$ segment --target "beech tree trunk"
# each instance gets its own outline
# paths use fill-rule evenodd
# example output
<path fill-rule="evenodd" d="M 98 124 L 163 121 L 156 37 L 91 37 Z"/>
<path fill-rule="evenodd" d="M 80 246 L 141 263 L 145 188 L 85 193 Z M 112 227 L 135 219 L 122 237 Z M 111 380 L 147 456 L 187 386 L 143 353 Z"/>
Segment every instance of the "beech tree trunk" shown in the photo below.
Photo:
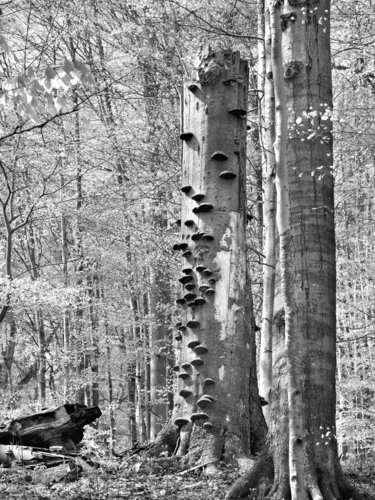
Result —
<path fill-rule="evenodd" d="M 174 367 L 178 381 L 172 421 L 180 428 L 179 455 L 188 454 L 191 463 L 213 463 L 225 456 L 226 461 L 235 461 L 259 450 L 263 441 L 265 426 L 262 415 L 257 387 L 250 375 L 255 363 L 254 351 L 255 345 L 251 306 L 250 283 L 247 273 L 245 219 L 246 209 L 245 186 L 246 129 L 248 70 L 247 63 L 240 59 L 239 53 L 228 50 L 216 53 L 207 47 L 202 52 L 195 80 L 188 84 L 184 97 L 183 141 L 182 204 L 182 240 L 173 247 L 182 251 L 184 262 L 180 279 L 181 295 L 177 302 L 181 307 L 181 320 L 176 326 L 175 338 L 177 343 L 179 364 Z"/>
<path fill-rule="evenodd" d="M 272 45 L 272 71 L 266 76 L 273 80 L 276 99 L 275 108 L 278 123 L 275 146 L 278 174 L 278 227 L 280 235 L 280 266 L 277 273 L 274 315 L 273 350 L 273 376 L 270 430 L 270 453 L 274 464 L 273 485 L 267 491 L 267 498 L 274 500 L 326 500 L 360 498 L 344 477 L 339 464 L 335 434 L 336 298 L 335 250 L 332 163 L 332 144 L 331 123 L 332 95 L 329 35 L 329 0 L 276 2 L 268 0 L 268 12 L 272 25 L 272 37 L 265 42 Z M 247 476 L 247 481 L 233 488 L 227 498 L 240 498 L 250 488 L 254 488 L 255 471 Z M 289 137 L 286 145 L 285 132 L 287 124 Z M 265 498 L 258 488 L 257 498 Z M 282 168 L 285 161 L 287 170 Z"/>
<path fill-rule="evenodd" d="M 265 45 L 262 39 L 259 46 L 259 54 L 258 87 L 262 94 L 260 110 L 260 134 L 263 154 L 263 252 L 265 257 L 263 261 L 263 291 L 261 336 L 259 362 L 259 394 L 268 404 L 263 406 L 263 411 L 267 424 L 269 424 L 272 378 L 272 338 L 275 284 L 275 268 L 276 222 L 275 218 L 276 208 L 275 176 L 276 172 L 275 157 L 273 149 L 275 138 L 275 114 L 273 82 L 265 76 L 271 71 L 270 44 Z M 269 38 L 270 31 L 269 20 L 264 17 L 264 0 L 258 0 L 258 24 L 264 27 L 257 30 L 260 39 Z"/>

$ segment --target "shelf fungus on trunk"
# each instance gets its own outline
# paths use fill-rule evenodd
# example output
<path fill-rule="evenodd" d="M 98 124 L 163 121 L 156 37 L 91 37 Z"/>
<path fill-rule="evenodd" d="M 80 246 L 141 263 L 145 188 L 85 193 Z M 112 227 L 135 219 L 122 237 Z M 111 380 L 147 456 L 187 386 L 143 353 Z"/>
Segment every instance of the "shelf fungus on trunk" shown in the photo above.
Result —
<path fill-rule="evenodd" d="M 199 231 L 195 233 L 191 236 L 191 240 L 193 241 L 197 241 L 201 239 L 202 239 L 202 238 L 204 234 L 204 233 Z"/>
<path fill-rule="evenodd" d="M 194 273 L 194 270 L 190 267 L 186 267 L 182 269 L 182 272 L 185 274 L 190 275 Z"/>
<path fill-rule="evenodd" d="M 205 196 L 203 193 L 197 193 L 195 194 L 191 197 L 194 201 L 199 202 L 203 200 Z"/>
<path fill-rule="evenodd" d="M 202 297 L 197 297 L 193 302 L 193 306 L 198 307 L 196 306 L 200 306 L 206 303 L 206 300 Z"/>
<path fill-rule="evenodd" d="M 193 300 L 197 297 L 195 293 L 191 292 L 188 292 L 184 297 L 185 301 L 189 302 Z"/>
<path fill-rule="evenodd" d="M 197 214 L 202 213 L 206 213 L 210 211 L 214 208 L 212 204 L 208 203 L 202 203 L 196 207 L 193 208 L 193 213 Z"/>
<path fill-rule="evenodd" d="M 191 360 L 191 364 L 195 367 L 200 366 L 205 363 L 204 362 L 201 358 L 195 358 Z"/>
<path fill-rule="evenodd" d="M 195 412 L 197 413 L 193 413 L 190 418 L 193 422 L 197 420 L 208 420 L 209 418 L 208 414 L 204 412 Z"/>
<path fill-rule="evenodd" d="M 184 285 L 185 289 L 189 291 L 191 291 L 195 289 L 196 288 L 196 284 L 194 283 L 188 283 Z"/>
<path fill-rule="evenodd" d="M 179 281 L 181 284 L 185 284 L 193 281 L 194 279 L 194 277 L 190 275 L 185 275 L 187 276 L 184 276 L 180 278 L 179 277 Z"/>
<path fill-rule="evenodd" d="M 187 347 L 190 349 L 194 350 L 200 343 L 198 339 L 192 339 L 187 343 Z M 193 364 L 192 362 L 189 363 Z"/>
<path fill-rule="evenodd" d="M 174 339 L 177 341 L 182 341 L 182 337 L 183 338 L 181 333 L 182 332 L 179 331 L 175 332 L 174 337 Z"/>
<path fill-rule="evenodd" d="M 188 419 L 184 417 L 177 417 L 176 419 L 175 417 L 174 424 L 178 427 L 183 427 L 189 423 L 190 423 L 190 419 Z"/>
<path fill-rule="evenodd" d="M 236 117 L 237 118 L 242 118 L 246 117 L 247 113 L 247 110 L 243 108 L 236 107 L 228 109 L 228 113 Z"/>
<path fill-rule="evenodd" d="M 180 134 L 180 139 L 184 141 L 190 141 L 194 136 L 194 134 L 190 132 L 184 132 Z"/>
<path fill-rule="evenodd" d="M 193 93 L 194 93 L 199 90 L 199 84 L 197 82 L 193 81 L 192 81 L 187 84 L 187 86 L 188 90 Z"/>
<path fill-rule="evenodd" d="M 229 159 L 228 155 L 222 151 L 215 151 L 211 156 L 211 160 L 220 161 L 225 161 Z"/>
<path fill-rule="evenodd" d="M 181 255 L 186 258 L 190 258 L 192 256 L 192 252 L 189 250 L 187 250 Z"/>
<path fill-rule="evenodd" d="M 189 320 L 186 324 L 186 326 L 190 328 L 194 328 L 198 327 L 200 323 L 198 322 L 200 321 L 193 320 Z"/>
<path fill-rule="evenodd" d="M 208 386 L 215 385 L 216 382 L 215 381 L 213 378 L 207 378 L 203 380 L 202 385 L 203 386 Z"/>
<path fill-rule="evenodd" d="M 237 177 L 237 174 L 234 172 L 226 170 L 224 170 L 219 174 L 220 178 L 227 180 L 229 180 L 233 179 Z"/>
<path fill-rule="evenodd" d="M 185 185 L 180 188 L 180 189 L 183 193 L 187 194 L 188 193 L 192 190 L 192 186 L 188 185 Z"/>
<path fill-rule="evenodd" d="M 200 264 L 196 266 L 196 271 L 200 273 L 204 273 L 203 272 L 206 268 L 206 266 Z"/>
<path fill-rule="evenodd" d="M 201 408 L 202 407 L 207 407 L 212 405 L 215 400 L 214 398 L 210 397 L 208 397 L 204 395 L 205 396 L 200 397 L 197 402 L 197 406 Z"/>
<path fill-rule="evenodd" d="M 183 362 L 181 365 L 181 368 L 185 369 L 183 370 L 188 370 L 192 368 L 192 366 L 189 362 L 185 361 L 187 362 Z"/>
<path fill-rule="evenodd" d="M 183 398 L 188 398 L 193 395 L 193 392 L 191 390 L 187 389 L 181 389 L 179 393 Z"/>
<path fill-rule="evenodd" d="M 204 354 L 208 352 L 208 348 L 204 344 L 200 344 L 194 348 L 194 352 L 199 355 Z"/>

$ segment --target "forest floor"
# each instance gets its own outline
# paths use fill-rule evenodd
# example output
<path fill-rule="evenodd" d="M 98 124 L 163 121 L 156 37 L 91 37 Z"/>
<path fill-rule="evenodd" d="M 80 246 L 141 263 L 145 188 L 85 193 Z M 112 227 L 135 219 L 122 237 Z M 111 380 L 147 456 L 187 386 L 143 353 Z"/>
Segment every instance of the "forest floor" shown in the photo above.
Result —
<path fill-rule="evenodd" d="M 179 500 L 222 500 L 231 485 L 239 476 L 239 471 L 221 463 L 215 476 L 208 477 L 202 474 L 202 470 L 198 468 L 183 471 L 178 461 L 166 458 L 148 459 L 134 456 L 129 459 L 101 460 L 100 465 L 94 472 L 83 472 L 76 466 L 70 473 L 67 463 L 51 468 L 40 467 L 32 469 L 22 466 L 17 466 L 7 469 L 0 469 L 0 500 L 45 500 L 49 499 L 90 500 L 123 499 L 136 500 L 154 500 L 158 499 Z M 365 500 L 375 500 L 375 469 L 367 472 L 346 471 L 349 478 L 364 495 Z"/>

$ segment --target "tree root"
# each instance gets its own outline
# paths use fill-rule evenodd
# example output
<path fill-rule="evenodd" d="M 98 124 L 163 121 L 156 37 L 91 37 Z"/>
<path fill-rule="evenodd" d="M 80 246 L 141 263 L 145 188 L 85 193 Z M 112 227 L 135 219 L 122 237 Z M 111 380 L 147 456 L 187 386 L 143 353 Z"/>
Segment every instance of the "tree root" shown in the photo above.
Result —
<path fill-rule="evenodd" d="M 234 483 L 227 494 L 224 500 L 235 500 L 243 498 L 250 498 L 254 500 L 291 500 L 291 495 L 288 477 L 281 477 L 275 476 L 273 461 L 269 454 L 265 453 L 259 459 L 251 469 Z M 364 500 L 364 497 L 349 482 L 343 473 L 338 462 L 332 476 L 326 471 L 319 479 L 316 477 L 310 478 L 311 482 L 306 488 L 306 496 L 312 500 Z"/>
<path fill-rule="evenodd" d="M 268 492 L 273 481 L 274 470 L 272 458 L 267 454 L 263 454 L 251 469 L 234 483 L 227 494 L 224 500 L 234 500 L 248 497 L 251 490 L 255 489 L 256 490 L 262 491 L 262 496 L 268 489 Z"/>

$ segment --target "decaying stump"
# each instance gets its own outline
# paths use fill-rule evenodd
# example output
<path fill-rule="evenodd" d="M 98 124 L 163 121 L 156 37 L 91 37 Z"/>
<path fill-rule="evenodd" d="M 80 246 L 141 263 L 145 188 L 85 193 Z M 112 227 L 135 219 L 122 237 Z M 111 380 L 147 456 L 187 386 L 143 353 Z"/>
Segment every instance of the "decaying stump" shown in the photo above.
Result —
<path fill-rule="evenodd" d="M 55 409 L 45 411 L 11 421 L 6 427 L 0 430 L 0 445 L 15 444 L 48 449 L 52 446 L 62 447 L 66 450 L 74 450 L 76 446 L 83 438 L 84 426 L 92 422 L 102 415 L 98 407 L 89 407 L 79 404 L 65 404 Z"/>

